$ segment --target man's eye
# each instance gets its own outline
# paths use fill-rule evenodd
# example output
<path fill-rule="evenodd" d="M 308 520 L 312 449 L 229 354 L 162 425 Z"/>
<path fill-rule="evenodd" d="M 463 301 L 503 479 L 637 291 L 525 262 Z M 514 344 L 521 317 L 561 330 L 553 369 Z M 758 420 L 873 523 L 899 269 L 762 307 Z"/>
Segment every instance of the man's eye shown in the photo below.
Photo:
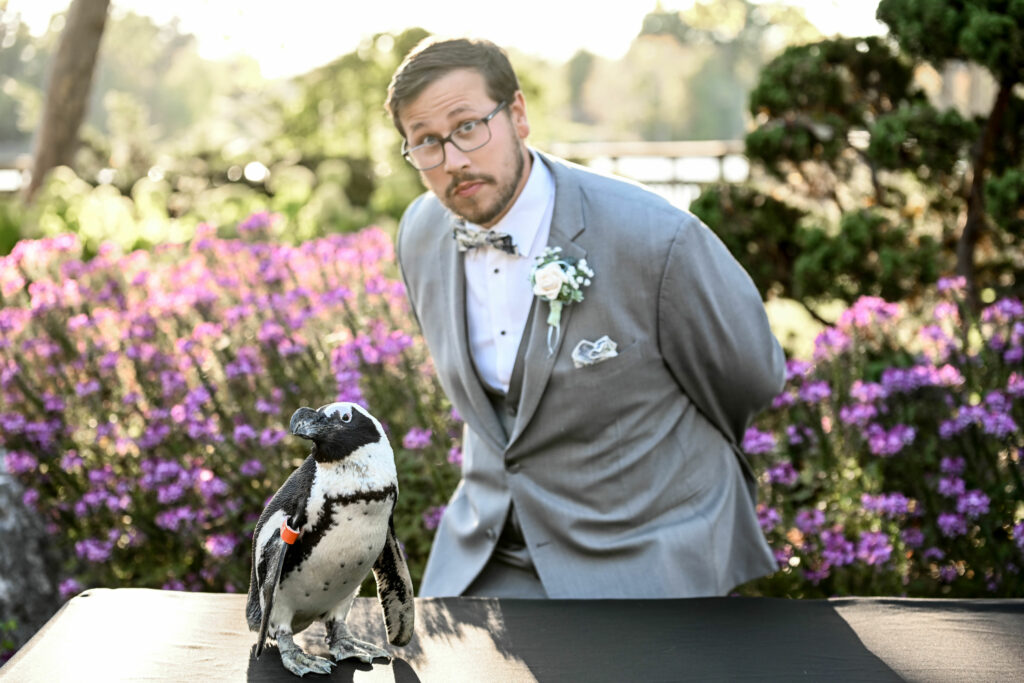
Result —
<path fill-rule="evenodd" d="M 476 127 L 481 121 L 476 120 L 465 122 L 456 129 L 455 134 L 463 136 L 471 134 Z"/>
<path fill-rule="evenodd" d="M 437 145 L 439 140 L 437 137 L 431 136 L 426 136 L 414 144 L 413 147 L 424 147 L 428 146 Z"/>

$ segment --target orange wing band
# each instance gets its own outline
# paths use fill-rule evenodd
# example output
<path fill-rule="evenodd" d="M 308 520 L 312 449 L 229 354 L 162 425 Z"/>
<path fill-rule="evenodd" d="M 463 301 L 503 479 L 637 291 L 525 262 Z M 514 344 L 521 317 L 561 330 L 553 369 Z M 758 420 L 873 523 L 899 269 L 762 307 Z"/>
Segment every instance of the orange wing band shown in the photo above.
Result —
<path fill-rule="evenodd" d="M 291 545 L 295 542 L 299 535 L 299 531 L 293 529 L 288 526 L 287 520 L 282 522 L 280 535 L 282 539 L 286 544 Z"/>

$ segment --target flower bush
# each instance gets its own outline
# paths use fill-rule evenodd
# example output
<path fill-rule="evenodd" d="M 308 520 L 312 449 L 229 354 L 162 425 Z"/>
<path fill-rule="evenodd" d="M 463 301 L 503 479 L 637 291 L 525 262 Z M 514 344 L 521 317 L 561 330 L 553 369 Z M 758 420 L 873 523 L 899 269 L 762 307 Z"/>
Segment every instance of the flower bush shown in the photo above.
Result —
<path fill-rule="evenodd" d="M 812 362 L 790 360 L 786 389 L 745 435 L 744 447 L 761 473 L 760 522 L 775 552 L 781 570 L 773 576 L 744 586 L 744 592 L 800 597 L 858 594 L 930 596 L 1019 596 L 1024 590 L 1024 486 L 1021 467 L 1024 445 L 1024 305 L 1012 298 L 994 302 L 973 319 L 963 301 L 962 281 L 947 279 L 939 283 L 940 296 L 928 321 L 911 321 L 904 307 L 872 297 L 861 298 L 816 339 Z"/>
<path fill-rule="evenodd" d="M 133 586 L 191 590 L 244 591 L 248 588 L 251 535 L 264 504 L 308 453 L 309 444 L 287 434 L 288 419 L 296 408 L 349 399 L 366 405 L 387 427 L 400 472 L 400 494 L 395 522 L 417 584 L 429 549 L 431 526 L 458 479 L 458 466 L 451 461 L 460 427 L 435 379 L 407 306 L 403 286 L 391 276 L 394 259 L 390 237 L 376 227 L 288 246 L 268 240 L 274 216 L 256 213 L 237 226 L 238 239 L 218 238 L 211 227 L 202 224 L 192 242 L 125 254 L 106 243 L 93 260 L 82 261 L 82 243 L 73 235 L 20 243 L 0 264 L 0 455 L 25 487 L 24 502 L 39 512 L 66 558 L 61 592 L 67 597 L 88 586 Z"/>

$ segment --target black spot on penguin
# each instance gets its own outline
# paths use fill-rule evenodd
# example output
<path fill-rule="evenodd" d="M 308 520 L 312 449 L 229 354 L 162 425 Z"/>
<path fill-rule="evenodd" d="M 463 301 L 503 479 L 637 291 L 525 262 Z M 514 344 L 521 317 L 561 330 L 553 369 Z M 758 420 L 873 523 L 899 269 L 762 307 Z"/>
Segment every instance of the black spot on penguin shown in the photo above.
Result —
<path fill-rule="evenodd" d="M 332 527 L 336 526 L 334 515 L 336 509 L 352 504 L 361 503 L 393 501 L 397 499 L 397 487 L 392 484 L 381 489 L 372 491 L 361 491 L 349 494 L 328 497 L 325 503 L 325 514 L 321 515 L 313 527 L 307 531 L 303 535 L 290 549 L 286 554 L 281 576 L 282 580 L 293 572 L 301 572 L 303 564 L 311 555 L 314 549 L 320 542 Z M 364 515 L 369 514 L 364 509 Z"/>

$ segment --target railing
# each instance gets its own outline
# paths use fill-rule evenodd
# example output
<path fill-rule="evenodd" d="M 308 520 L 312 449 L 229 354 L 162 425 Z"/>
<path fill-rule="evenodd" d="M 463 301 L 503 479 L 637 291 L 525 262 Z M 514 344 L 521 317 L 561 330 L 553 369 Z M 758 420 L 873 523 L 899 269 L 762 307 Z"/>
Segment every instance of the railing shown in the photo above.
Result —
<path fill-rule="evenodd" d="M 677 205 L 686 208 L 700 193 L 702 185 L 719 182 L 742 182 L 747 178 L 749 171 L 743 140 L 699 140 L 695 141 L 641 141 L 552 143 L 544 148 L 557 156 L 579 162 L 603 172 L 618 174 L 644 183 Z"/>

